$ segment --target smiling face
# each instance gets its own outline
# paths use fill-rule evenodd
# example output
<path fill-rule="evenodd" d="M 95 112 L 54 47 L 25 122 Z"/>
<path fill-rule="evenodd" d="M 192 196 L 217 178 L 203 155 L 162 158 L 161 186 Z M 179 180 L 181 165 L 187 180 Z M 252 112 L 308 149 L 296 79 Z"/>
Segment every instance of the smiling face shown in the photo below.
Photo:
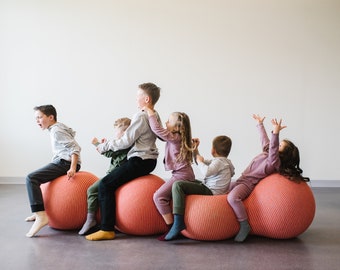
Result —
<path fill-rule="evenodd" d="M 47 129 L 49 127 L 53 124 L 55 123 L 54 116 L 52 115 L 48 116 L 41 112 L 42 111 L 37 110 L 36 112 L 35 110 L 35 118 L 37 123 L 41 128 L 43 130 Z"/>

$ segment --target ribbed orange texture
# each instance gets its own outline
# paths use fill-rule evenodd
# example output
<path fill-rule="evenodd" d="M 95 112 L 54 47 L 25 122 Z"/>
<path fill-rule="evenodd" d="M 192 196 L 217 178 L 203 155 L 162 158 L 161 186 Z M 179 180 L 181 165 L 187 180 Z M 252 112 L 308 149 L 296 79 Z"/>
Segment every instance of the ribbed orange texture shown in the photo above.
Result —
<path fill-rule="evenodd" d="M 41 187 L 43 195 L 46 212 L 49 218 L 49 226 L 56 229 L 69 230 L 78 229 L 82 227 L 86 219 L 87 211 L 87 188 L 91 185 L 98 179 L 98 177 L 89 172 L 81 171 L 76 173 L 74 177 L 68 179 L 67 175 L 62 176 L 48 183 L 42 185 Z"/>
<path fill-rule="evenodd" d="M 149 174 L 135 179 L 119 188 L 116 192 L 116 226 L 118 230 L 124 233 L 134 235 L 150 235 L 164 233 L 167 229 L 163 219 L 157 210 L 153 201 L 153 194 L 164 182 L 164 180 L 153 174 Z"/>
<path fill-rule="evenodd" d="M 278 174 L 273 174 L 260 181 L 251 194 L 244 202 L 249 218 L 249 222 L 252 229 L 251 234 L 254 234 L 271 238 L 284 239 L 295 237 L 304 232 L 310 225 L 314 219 L 315 211 L 315 200 L 311 189 L 305 182 L 299 183 L 293 182 Z M 223 240 L 235 236 L 238 231 L 239 226 L 235 216 L 230 206 L 226 200 L 227 195 L 206 196 L 198 195 L 189 195 L 186 200 L 185 221 L 187 226 L 186 230 L 182 232 L 184 236 L 197 240 Z"/>

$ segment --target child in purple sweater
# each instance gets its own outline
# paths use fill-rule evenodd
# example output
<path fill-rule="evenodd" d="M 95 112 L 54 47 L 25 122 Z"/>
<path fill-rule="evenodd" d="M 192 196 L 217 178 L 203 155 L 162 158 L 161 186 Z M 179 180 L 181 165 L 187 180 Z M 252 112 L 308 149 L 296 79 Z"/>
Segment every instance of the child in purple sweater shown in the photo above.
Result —
<path fill-rule="evenodd" d="M 185 113 L 175 112 L 170 115 L 165 128 L 162 127 L 157 120 L 156 114 L 154 110 L 146 107 L 144 108 L 148 113 L 150 126 L 152 130 L 161 140 L 166 141 L 164 165 L 166 170 L 172 170 L 172 177 L 161 186 L 155 193 L 153 197 L 156 207 L 167 225 L 169 230 L 174 222 L 172 213 L 172 209 L 170 205 L 172 189 L 173 183 L 180 180 L 191 181 L 195 181 L 195 176 L 191 165 L 193 158 L 193 152 L 194 148 L 191 133 L 191 129 L 189 117 Z M 166 233 L 157 239 L 163 241 Z"/>
<path fill-rule="evenodd" d="M 302 171 L 299 167 L 300 158 L 298 148 L 291 142 L 287 140 L 279 141 L 279 135 L 280 131 L 287 127 L 282 125 L 282 120 L 272 119 L 271 121 L 273 128 L 271 139 L 270 141 L 268 137 L 263 124 L 265 118 L 254 114 L 253 117 L 258 123 L 258 128 L 263 149 L 263 152 L 255 157 L 237 180 L 237 181 L 230 184 L 227 200 L 232 208 L 240 224 L 240 229 L 234 240 L 237 242 L 243 242 L 247 237 L 251 229 L 248 220 L 246 210 L 242 201 L 247 198 L 260 180 L 271 174 L 278 172 L 283 175 L 294 181 L 308 181 L 308 179 L 301 176 Z"/>

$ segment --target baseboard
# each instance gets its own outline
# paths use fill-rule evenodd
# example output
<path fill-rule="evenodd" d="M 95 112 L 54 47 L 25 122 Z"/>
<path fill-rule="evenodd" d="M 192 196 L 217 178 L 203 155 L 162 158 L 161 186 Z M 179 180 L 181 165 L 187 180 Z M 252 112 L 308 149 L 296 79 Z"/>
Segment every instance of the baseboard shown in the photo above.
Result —
<path fill-rule="evenodd" d="M 340 187 L 340 180 L 310 180 L 312 181 L 308 183 L 312 188 L 317 187 Z M 0 177 L 0 184 L 25 184 L 25 178 L 23 177 Z"/>
<path fill-rule="evenodd" d="M 23 177 L 0 177 L 0 184 L 25 184 L 25 178 Z"/>
<path fill-rule="evenodd" d="M 309 185 L 312 187 L 340 187 L 340 180 L 311 180 L 311 182 L 309 182 Z"/>

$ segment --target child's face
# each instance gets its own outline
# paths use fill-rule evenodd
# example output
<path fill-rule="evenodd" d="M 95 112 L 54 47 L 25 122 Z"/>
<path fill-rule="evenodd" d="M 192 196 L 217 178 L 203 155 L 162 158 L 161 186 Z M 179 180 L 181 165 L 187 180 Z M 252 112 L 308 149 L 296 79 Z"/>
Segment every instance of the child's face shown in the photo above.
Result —
<path fill-rule="evenodd" d="M 283 152 L 283 151 L 285 148 L 287 144 L 285 141 L 281 141 L 279 145 L 279 153 Z"/>
<path fill-rule="evenodd" d="M 48 116 L 41 112 L 42 111 L 37 110 L 36 112 L 35 110 L 35 118 L 37 122 L 37 123 L 41 128 L 43 130 L 47 129 L 50 126 L 55 123 L 53 115 Z"/>
<path fill-rule="evenodd" d="M 137 106 L 139 109 L 143 109 L 146 106 L 151 103 L 151 99 L 150 98 L 143 90 L 139 88 L 137 91 L 136 102 L 137 102 Z"/>
<path fill-rule="evenodd" d="M 176 127 L 177 117 L 173 114 L 171 114 L 165 124 L 167 129 L 167 130 L 172 131 L 174 131 Z"/>

